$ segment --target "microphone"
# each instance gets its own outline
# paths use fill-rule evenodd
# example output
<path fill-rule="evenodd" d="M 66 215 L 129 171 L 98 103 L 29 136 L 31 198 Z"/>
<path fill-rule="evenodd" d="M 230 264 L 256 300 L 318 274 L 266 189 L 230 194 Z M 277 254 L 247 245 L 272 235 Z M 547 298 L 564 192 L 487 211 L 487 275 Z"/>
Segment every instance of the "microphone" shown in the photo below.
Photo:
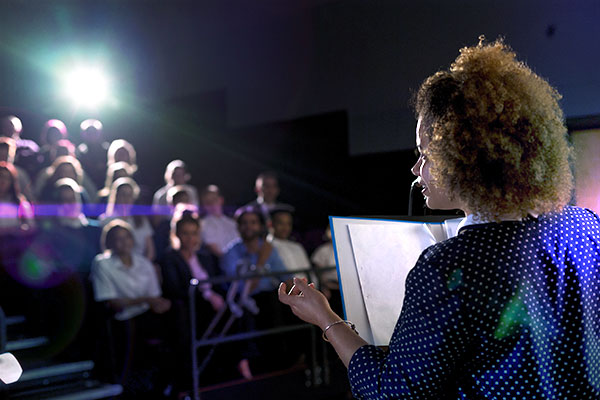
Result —
<path fill-rule="evenodd" d="M 413 203 L 414 189 L 416 186 L 420 187 L 419 178 L 416 178 L 411 184 L 409 195 L 408 210 L 408 216 L 412 216 L 413 214 Z"/>

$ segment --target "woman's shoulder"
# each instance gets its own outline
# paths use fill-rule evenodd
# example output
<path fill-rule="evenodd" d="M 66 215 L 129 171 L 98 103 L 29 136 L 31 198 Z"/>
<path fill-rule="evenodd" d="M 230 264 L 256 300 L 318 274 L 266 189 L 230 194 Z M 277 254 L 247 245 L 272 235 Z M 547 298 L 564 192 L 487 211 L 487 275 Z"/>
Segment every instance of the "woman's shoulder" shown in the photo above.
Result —
<path fill-rule="evenodd" d="M 549 235 L 559 237 L 561 241 L 567 240 L 568 241 L 577 237 L 586 236 L 597 236 L 600 240 L 600 217 L 591 209 L 574 206 L 566 206 L 561 212 L 545 215 L 540 218 L 540 224 L 542 228 L 541 232 L 541 236 L 545 236 Z"/>
<path fill-rule="evenodd" d="M 564 207 L 560 213 L 552 214 L 549 215 L 549 219 L 554 220 L 561 220 L 568 223 L 573 221 L 582 222 L 598 223 L 600 219 L 597 213 L 592 210 L 588 208 L 584 208 L 576 206 L 569 205 Z"/>
<path fill-rule="evenodd" d="M 101 252 L 94 257 L 92 264 L 92 268 L 95 269 L 100 269 L 109 268 L 112 263 L 112 255 L 108 252 Z"/>

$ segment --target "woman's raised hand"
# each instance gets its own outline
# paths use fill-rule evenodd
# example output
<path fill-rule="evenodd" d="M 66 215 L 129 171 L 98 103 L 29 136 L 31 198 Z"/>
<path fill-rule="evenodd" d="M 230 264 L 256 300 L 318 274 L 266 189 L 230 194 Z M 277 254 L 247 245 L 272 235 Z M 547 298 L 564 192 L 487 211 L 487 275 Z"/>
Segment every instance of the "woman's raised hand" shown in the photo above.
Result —
<path fill-rule="evenodd" d="M 285 304 L 290 306 L 293 313 L 304 321 L 318 326 L 322 329 L 328 325 L 340 319 L 332 310 L 325 296 L 315 288 L 313 283 L 308 284 L 306 278 L 294 278 L 294 284 L 288 293 L 286 283 L 281 283 L 278 290 L 278 296 L 280 301 Z"/>

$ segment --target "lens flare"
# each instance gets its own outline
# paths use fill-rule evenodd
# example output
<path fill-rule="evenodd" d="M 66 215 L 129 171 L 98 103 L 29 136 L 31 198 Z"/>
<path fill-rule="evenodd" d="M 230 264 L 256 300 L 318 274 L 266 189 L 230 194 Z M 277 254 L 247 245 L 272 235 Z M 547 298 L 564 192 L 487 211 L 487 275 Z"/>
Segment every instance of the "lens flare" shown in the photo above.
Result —
<path fill-rule="evenodd" d="M 90 108 L 95 108 L 101 105 L 108 99 L 110 90 L 110 81 L 104 72 L 99 67 L 83 67 L 81 66 L 64 75 L 64 90 L 65 94 L 75 105 Z"/>

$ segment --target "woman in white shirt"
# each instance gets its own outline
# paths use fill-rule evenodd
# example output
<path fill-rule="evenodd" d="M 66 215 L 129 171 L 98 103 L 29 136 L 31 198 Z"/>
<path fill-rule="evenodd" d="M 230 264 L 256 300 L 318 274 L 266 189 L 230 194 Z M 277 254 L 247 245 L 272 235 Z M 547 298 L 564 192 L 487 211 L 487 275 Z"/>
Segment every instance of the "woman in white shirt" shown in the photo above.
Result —
<path fill-rule="evenodd" d="M 154 231 L 147 217 L 136 212 L 134 204 L 139 196 L 140 190 L 136 182 L 131 177 L 123 177 L 118 179 L 112 184 L 105 213 L 100 216 L 100 220 L 103 225 L 116 218 L 122 219 L 130 224 L 133 230 L 134 242 L 134 246 L 133 250 L 136 254 L 141 255 L 150 260 L 155 259 L 155 250 L 152 238 Z"/>

